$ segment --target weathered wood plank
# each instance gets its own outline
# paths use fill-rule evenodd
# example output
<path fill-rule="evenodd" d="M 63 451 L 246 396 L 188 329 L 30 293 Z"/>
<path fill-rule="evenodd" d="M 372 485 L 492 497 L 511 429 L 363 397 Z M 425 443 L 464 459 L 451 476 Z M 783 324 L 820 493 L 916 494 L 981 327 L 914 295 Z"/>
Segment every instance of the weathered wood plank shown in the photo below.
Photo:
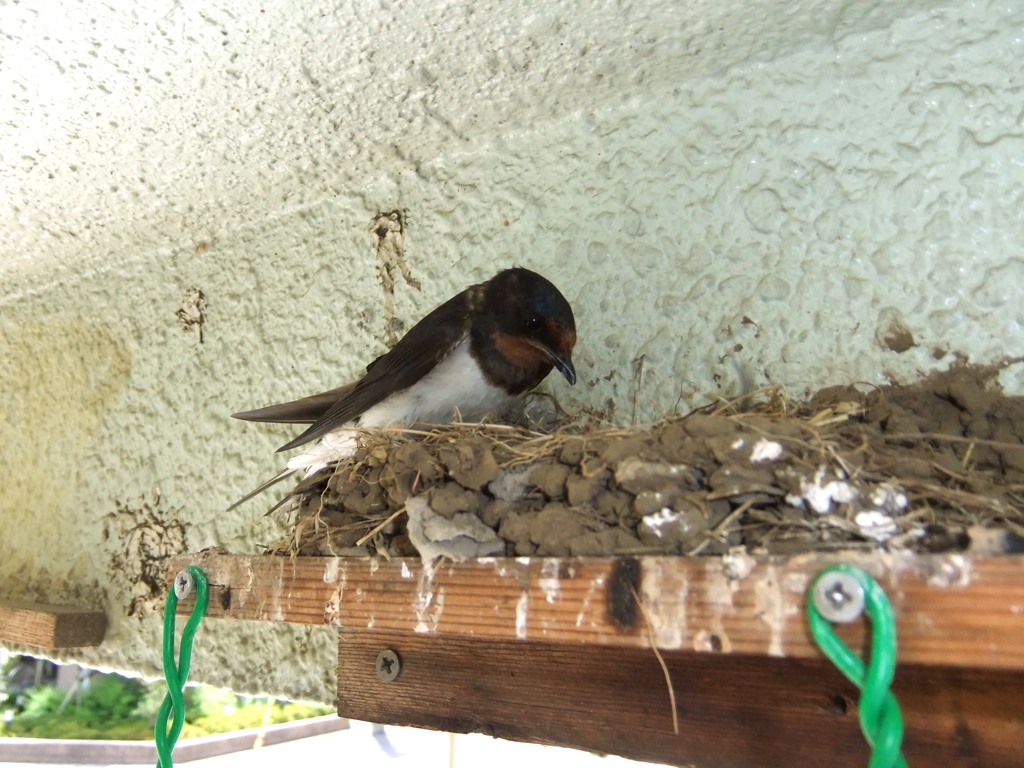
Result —
<path fill-rule="evenodd" d="M 0 641 L 29 645 L 51 650 L 66 648 L 97 646 L 103 641 L 107 627 L 107 620 L 104 612 L 66 606 L 59 606 L 28 602 L 0 600 Z"/>
<path fill-rule="evenodd" d="M 362 720 L 462 732 L 480 732 L 504 738 L 574 747 L 637 759 L 703 768 L 820 768 L 861 768 L 868 763 L 868 748 L 860 732 L 856 712 L 857 690 L 825 661 L 696 654 L 672 650 L 663 654 L 673 682 L 680 728 L 675 736 L 667 685 L 653 651 L 640 649 L 384 633 L 341 630 L 339 645 L 339 715 Z M 900 665 L 894 687 L 906 720 L 905 753 L 911 766 L 1009 768 L 1024 764 L 1024 673 Z M 375 656 L 386 647 L 396 651 L 402 662 L 398 677 L 392 682 L 381 682 L 375 671 Z"/>
<path fill-rule="evenodd" d="M 426 569 L 419 560 L 384 561 L 348 558 L 283 558 L 202 553 L 173 560 L 167 579 L 190 562 L 204 567 L 213 586 L 209 616 L 333 625 L 339 629 L 631 647 L 648 647 L 653 639 L 658 648 L 820 659 L 804 617 L 805 592 L 812 578 L 825 566 L 841 562 L 857 564 L 872 574 L 886 590 L 897 613 L 900 662 L 969 667 L 1024 669 L 1024 556 L 972 559 L 961 555 L 929 556 L 847 553 L 805 555 L 784 559 L 746 559 L 647 557 L 634 561 L 599 558 L 490 559 Z M 864 642 L 863 622 L 840 630 L 850 644 L 859 648 Z M 633 588 L 642 597 L 644 611 L 638 611 L 632 599 Z"/>

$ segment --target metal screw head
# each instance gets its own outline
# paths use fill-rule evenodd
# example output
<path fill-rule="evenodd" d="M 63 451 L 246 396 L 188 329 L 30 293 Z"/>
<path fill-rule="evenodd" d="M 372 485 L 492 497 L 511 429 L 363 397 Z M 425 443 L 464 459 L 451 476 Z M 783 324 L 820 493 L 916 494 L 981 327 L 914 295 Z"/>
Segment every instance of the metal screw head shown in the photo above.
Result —
<path fill-rule="evenodd" d="M 849 623 L 860 617 L 864 610 L 865 602 L 864 589 L 856 578 L 846 573 L 836 572 L 827 574 L 815 583 L 813 594 L 814 605 L 823 617 L 832 623 Z"/>
<path fill-rule="evenodd" d="M 176 577 L 174 583 L 174 589 L 176 597 L 180 600 L 191 594 L 195 587 L 195 583 L 194 578 L 188 570 L 182 570 Z"/>
<path fill-rule="evenodd" d="M 380 680 L 384 682 L 390 682 L 396 679 L 400 671 L 401 663 L 399 658 L 395 651 L 389 649 L 385 649 L 379 653 L 376 659 L 375 666 L 376 673 Z"/>

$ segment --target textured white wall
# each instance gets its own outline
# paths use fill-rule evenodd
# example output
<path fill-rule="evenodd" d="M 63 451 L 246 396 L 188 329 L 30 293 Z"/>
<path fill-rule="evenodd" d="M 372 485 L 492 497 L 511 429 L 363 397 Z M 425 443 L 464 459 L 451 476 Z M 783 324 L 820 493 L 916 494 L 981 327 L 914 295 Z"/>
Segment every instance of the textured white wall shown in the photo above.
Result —
<path fill-rule="evenodd" d="M 282 533 L 255 503 L 227 516 L 223 507 L 276 467 L 273 451 L 289 431 L 232 422 L 229 412 L 339 385 L 381 350 L 393 317 L 399 331 L 449 294 L 514 262 L 538 269 L 558 283 L 577 310 L 579 386 L 550 385 L 567 404 L 616 405 L 628 420 L 636 381 L 633 360 L 645 356 L 637 399 L 644 420 L 715 393 L 727 396 L 776 380 L 798 393 L 832 383 L 909 378 L 963 354 L 983 363 L 1024 351 L 1020 290 L 1024 274 L 1024 5 L 1014 2 L 666 2 L 613 3 L 336 2 L 94 3 L 0 4 L 0 460 L 6 483 L 0 498 L 0 594 L 104 604 L 113 621 L 109 643 L 87 661 L 153 673 L 158 666 L 158 621 L 126 616 L 144 552 L 219 545 L 246 552 Z M 333 648 L 329 631 L 209 623 L 198 641 L 197 676 L 234 687 L 331 699 Z M 371 229 L 378 212 L 407 212 L 404 265 L 394 264 L 394 296 L 383 289 Z M 181 331 L 176 315 L 192 285 L 206 296 L 203 337 Z M 903 325 L 918 346 L 884 341 Z M 1014 392 L 1024 388 L 1018 365 L 1002 377 Z"/>

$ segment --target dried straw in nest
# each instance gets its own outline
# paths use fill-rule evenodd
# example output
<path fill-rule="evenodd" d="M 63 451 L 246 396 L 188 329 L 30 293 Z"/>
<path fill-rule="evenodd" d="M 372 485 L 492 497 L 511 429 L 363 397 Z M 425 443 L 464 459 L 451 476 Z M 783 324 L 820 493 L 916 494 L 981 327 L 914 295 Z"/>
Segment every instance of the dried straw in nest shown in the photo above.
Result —
<path fill-rule="evenodd" d="M 720 554 L 737 545 L 768 554 L 857 547 L 944 551 L 981 545 L 1002 550 L 1014 548 L 1024 535 L 1024 398 L 1007 397 L 986 387 L 996 370 L 961 366 L 914 385 L 877 388 L 865 393 L 851 386 L 825 389 L 806 402 L 796 402 L 775 386 L 737 401 L 706 407 L 643 431 L 573 423 L 548 433 L 502 424 L 459 424 L 420 429 L 392 429 L 367 434 L 353 460 L 303 480 L 291 494 L 296 523 L 291 537 L 269 548 L 273 554 L 414 556 L 424 548 L 423 537 L 437 531 L 443 554 L 445 538 L 468 537 L 484 548 L 452 551 L 547 556 L 633 554 Z M 416 529 L 410 532 L 406 510 L 415 511 Z"/>

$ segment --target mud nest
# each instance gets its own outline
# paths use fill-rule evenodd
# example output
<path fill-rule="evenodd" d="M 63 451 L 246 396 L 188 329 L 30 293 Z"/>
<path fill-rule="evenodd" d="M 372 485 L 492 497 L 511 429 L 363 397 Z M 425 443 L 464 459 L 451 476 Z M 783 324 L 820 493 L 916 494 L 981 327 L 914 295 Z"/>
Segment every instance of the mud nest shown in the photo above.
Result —
<path fill-rule="evenodd" d="M 507 425 L 454 425 L 425 430 L 390 430 L 366 435 L 353 460 L 310 477 L 295 486 L 288 504 L 295 521 L 292 536 L 267 548 L 270 554 L 415 556 L 463 558 L 492 555 L 584 556 L 628 554 L 714 555 L 742 546 L 752 553 L 788 554 L 816 550 L 878 548 L 933 552 L 985 548 L 989 551 L 1020 551 L 1024 533 L 1024 398 L 1004 396 L 994 385 L 995 370 L 961 366 L 913 385 L 875 388 L 830 387 L 804 402 L 793 401 L 776 387 L 740 401 L 704 408 L 643 431 L 568 425 L 549 434 Z"/>

